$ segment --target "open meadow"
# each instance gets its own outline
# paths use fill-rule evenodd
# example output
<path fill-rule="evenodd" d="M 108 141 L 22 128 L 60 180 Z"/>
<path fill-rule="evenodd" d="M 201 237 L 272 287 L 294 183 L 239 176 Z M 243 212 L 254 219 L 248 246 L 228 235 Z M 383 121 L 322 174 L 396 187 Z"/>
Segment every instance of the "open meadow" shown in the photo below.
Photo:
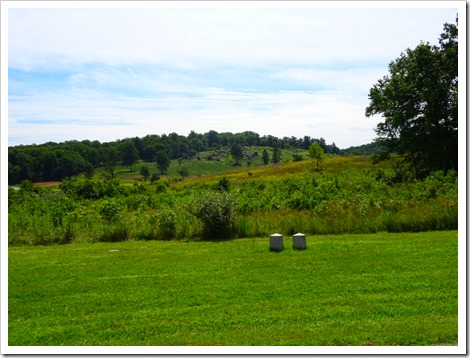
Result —
<path fill-rule="evenodd" d="M 292 249 L 291 238 L 284 236 L 285 250 L 279 253 L 270 252 L 268 238 L 241 239 L 219 242 L 139 241 L 108 243 L 9 247 L 9 305 L 8 309 L 9 345 L 266 345 L 457 345 L 457 231 L 441 232 L 325 236 L 321 235 L 307 237 L 307 249 L 300 251 Z"/>
<path fill-rule="evenodd" d="M 308 160 L 270 165 L 240 163 L 238 167 L 221 162 L 205 173 L 211 164 L 205 159 L 170 163 L 174 173 L 180 165 L 189 165 L 196 174 L 184 178 L 171 173 L 152 181 L 144 180 L 121 167 L 115 180 L 104 179 L 98 175 L 65 179 L 59 184 L 38 183 L 9 189 L 8 342 L 10 346 L 202 345 L 259 346 L 285 345 L 326 346 L 398 345 L 404 346 L 451 345 L 458 344 L 457 259 L 458 193 L 456 172 L 436 172 L 422 180 L 404 180 L 392 161 L 373 164 L 368 156 L 343 157 L 332 156 L 324 160 L 320 171 Z M 278 254 L 269 251 L 268 237 L 275 232 L 283 233 L 286 249 Z M 293 250 L 290 235 L 299 232 L 307 234 L 307 251 Z"/>

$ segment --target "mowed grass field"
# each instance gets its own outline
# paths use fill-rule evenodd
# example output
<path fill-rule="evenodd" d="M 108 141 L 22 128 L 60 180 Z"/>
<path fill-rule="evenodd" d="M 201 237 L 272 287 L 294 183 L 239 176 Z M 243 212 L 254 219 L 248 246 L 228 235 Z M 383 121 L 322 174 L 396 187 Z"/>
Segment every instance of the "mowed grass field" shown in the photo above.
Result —
<path fill-rule="evenodd" d="M 307 251 L 292 250 L 292 238 L 284 237 L 285 250 L 279 253 L 269 252 L 269 238 L 241 239 L 221 242 L 135 241 L 117 243 L 75 244 L 56 246 L 25 246 L 8 248 L 8 345 L 13 346 L 36 345 L 46 346 L 155 345 L 175 346 L 196 345 L 264 346 L 269 345 L 368 345 L 453 345 L 458 343 L 457 255 L 458 247 L 457 230 L 419 233 L 323 236 L 307 236 Z"/>

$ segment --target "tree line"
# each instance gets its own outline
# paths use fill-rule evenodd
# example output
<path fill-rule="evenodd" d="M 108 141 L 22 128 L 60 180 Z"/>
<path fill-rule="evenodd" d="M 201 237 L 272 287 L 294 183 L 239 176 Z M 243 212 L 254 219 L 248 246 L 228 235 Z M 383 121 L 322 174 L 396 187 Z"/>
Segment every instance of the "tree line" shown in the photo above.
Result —
<path fill-rule="evenodd" d="M 50 142 L 40 144 L 12 146 L 8 148 L 8 179 L 9 185 L 17 184 L 25 180 L 29 180 L 33 182 L 56 181 L 79 174 L 92 175 L 95 168 L 104 167 L 111 178 L 117 165 L 128 166 L 132 172 L 135 163 L 140 160 L 147 162 L 162 162 L 178 159 L 191 159 L 197 157 L 198 153 L 228 147 L 237 149 L 246 146 L 253 146 L 270 147 L 276 150 L 294 148 L 308 150 L 312 143 L 316 143 L 328 154 L 341 154 L 341 150 L 333 143 L 328 145 L 323 138 L 315 139 L 305 135 L 303 138 L 289 137 L 278 138 L 271 135 L 261 136 L 255 132 L 247 131 L 240 133 L 222 133 L 212 130 L 203 134 L 191 131 L 187 137 L 176 133 L 159 135 L 153 134 L 108 142 L 103 142 L 86 140 L 80 141 L 73 140 L 60 143 Z"/>

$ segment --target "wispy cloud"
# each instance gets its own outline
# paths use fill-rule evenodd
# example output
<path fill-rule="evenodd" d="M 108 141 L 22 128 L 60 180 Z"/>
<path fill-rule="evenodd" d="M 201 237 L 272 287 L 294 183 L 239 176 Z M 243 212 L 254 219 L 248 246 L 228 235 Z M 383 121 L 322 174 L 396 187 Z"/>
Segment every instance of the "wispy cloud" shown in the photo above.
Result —
<path fill-rule="evenodd" d="M 52 132 L 67 129 L 61 126 L 69 124 L 73 131 L 66 130 L 65 135 L 70 139 L 97 139 L 102 138 L 109 140 L 138 135 L 142 136 L 151 133 L 168 133 L 175 132 L 186 134 L 191 130 L 203 132 L 213 129 L 221 132 L 230 131 L 252 130 L 262 134 L 271 134 L 281 137 L 310 135 L 327 138 L 340 143 L 347 140 L 347 136 L 341 136 L 338 127 L 347 128 L 349 122 L 355 122 L 357 126 L 370 131 L 372 123 L 360 120 L 363 116 L 364 102 L 359 102 L 351 95 L 333 92 L 309 93 L 304 91 L 252 92 L 229 91 L 219 88 L 205 88 L 188 92 L 167 92 L 163 94 L 157 93 L 155 97 L 134 97 L 119 95 L 104 95 L 99 92 L 76 90 L 65 93 L 46 93 L 32 97 L 28 96 L 27 102 L 17 97 L 11 97 L 10 108 L 11 113 L 22 113 L 19 117 L 10 116 L 10 132 L 15 133 L 16 142 L 28 139 L 41 138 L 41 133 L 46 134 L 50 128 L 54 127 Z M 102 132 L 98 131 L 97 125 L 107 129 Z"/>
<path fill-rule="evenodd" d="M 101 63 L 112 65 L 141 63 L 154 64 L 171 64 L 191 68 L 200 65 L 218 63 L 240 66 L 301 63 L 319 64 L 348 63 L 363 60 L 376 60 L 387 61 L 408 46 L 415 46 L 422 40 L 434 41 L 441 33 L 443 21 L 454 21 L 456 9 L 315 9 L 10 9 L 9 17 L 10 53 L 10 65 L 23 68 L 72 66 L 78 63 Z"/>
<path fill-rule="evenodd" d="M 326 9 L 313 8 L 297 9 L 216 9 L 172 9 L 152 8 L 148 9 L 9 9 L 9 145 L 53 140 L 84 139 L 110 140 L 153 133 L 188 132 L 253 130 L 261 134 L 322 137 L 342 147 L 367 143 L 374 139 L 375 121 L 364 117 L 368 90 L 376 80 L 386 74 L 388 63 L 408 47 L 414 47 L 422 40 L 435 42 L 442 30 L 442 23 L 454 21 L 456 9 L 374 9 L 370 8 Z"/>

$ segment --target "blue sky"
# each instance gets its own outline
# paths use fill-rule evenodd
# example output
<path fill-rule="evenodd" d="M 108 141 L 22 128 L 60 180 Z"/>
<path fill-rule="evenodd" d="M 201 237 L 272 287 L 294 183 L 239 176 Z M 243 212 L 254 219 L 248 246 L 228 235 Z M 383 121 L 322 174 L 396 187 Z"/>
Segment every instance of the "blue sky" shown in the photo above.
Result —
<path fill-rule="evenodd" d="M 385 2 L 366 2 L 367 9 L 349 1 L 348 7 L 327 8 L 325 3 L 307 1 L 302 3 L 264 2 L 258 8 L 253 4 L 230 2 L 192 3 L 161 7 L 157 2 L 134 3 L 112 2 L 96 9 L 96 2 L 78 2 L 75 8 L 31 8 L 9 4 L 8 13 L 8 144 L 13 145 L 84 139 L 110 141 L 122 138 L 176 132 L 185 136 L 192 130 L 202 134 L 210 130 L 237 132 L 249 130 L 265 135 L 323 138 L 329 143 L 334 142 L 341 148 L 369 143 L 375 138 L 374 129 L 380 118 L 365 118 L 369 88 L 387 73 L 387 65 L 407 48 L 413 48 L 422 40 L 436 45 L 445 22 L 456 23 L 457 2 L 420 2 L 412 8 L 405 1 L 383 7 Z"/>

